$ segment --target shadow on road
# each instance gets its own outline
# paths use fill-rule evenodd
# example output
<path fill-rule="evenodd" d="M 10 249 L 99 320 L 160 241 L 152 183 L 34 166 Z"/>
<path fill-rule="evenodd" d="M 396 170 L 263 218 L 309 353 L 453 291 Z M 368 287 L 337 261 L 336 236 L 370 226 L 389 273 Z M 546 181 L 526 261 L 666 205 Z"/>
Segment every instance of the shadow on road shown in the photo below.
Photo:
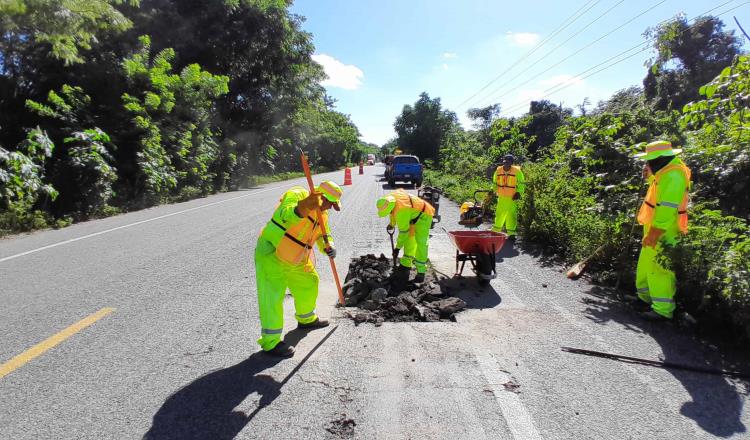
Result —
<path fill-rule="evenodd" d="M 271 404 L 281 393 L 281 389 L 338 327 L 334 325 L 327 334 L 305 357 L 301 359 L 291 372 L 280 382 L 269 375 L 260 373 L 280 363 L 281 359 L 272 357 L 262 352 L 256 352 L 247 359 L 233 366 L 206 374 L 171 395 L 153 417 L 153 423 L 148 432 L 143 436 L 143 440 L 162 440 L 173 439 L 187 440 L 196 439 L 229 440 L 235 438 L 254 417 L 264 408 Z M 255 410 L 249 414 L 234 409 L 252 393 L 257 393 L 260 397 Z M 294 346 L 309 333 L 305 331 L 293 330 L 287 334 L 284 341 Z"/>
<path fill-rule="evenodd" d="M 517 248 L 518 245 L 512 241 L 507 240 L 499 252 L 497 252 L 495 256 L 496 258 L 496 263 L 499 264 L 503 262 L 507 258 L 513 258 L 521 254 Z"/>
<path fill-rule="evenodd" d="M 469 309 L 483 309 L 495 307 L 500 304 L 502 300 L 498 293 L 491 285 L 483 286 L 479 285 L 475 277 L 471 276 L 460 278 L 451 278 L 440 281 L 441 286 L 449 288 L 452 295 L 464 301 Z"/>
<path fill-rule="evenodd" d="M 674 324 L 661 322 L 657 323 L 648 322 L 640 318 L 630 307 L 618 300 L 613 290 L 595 287 L 588 293 L 592 296 L 583 300 L 587 306 L 586 317 L 600 324 L 616 322 L 630 330 L 650 336 L 661 346 L 663 353 L 663 361 L 691 366 L 749 371 L 750 364 L 745 356 L 739 355 L 742 360 L 729 360 L 727 354 L 721 354 L 707 346 L 707 343 L 689 335 Z M 693 399 L 683 403 L 680 412 L 683 416 L 692 419 L 707 433 L 720 437 L 727 437 L 748 431 L 741 418 L 743 413 L 742 384 L 724 377 L 682 370 L 665 369 L 678 380 Z M 633 355 L 628 353 L 616 353 L 623 355 Z"/>
<path fill-rule="evenodd" d="M 234 409 L 251 394 L 256 393 L 261 397 L 257 404 L 259 409 L 269 405 L 280 395 L 281 384 L 272 377 L 261 373 L 279 363 L 281 359 L 271 357 L 261 352 L 256 352 L 247 359 L 233 366 L 212 372 L 192 382 L 169 397 L 153 418 L 153 425 L 144 436 L 143 440 L 184 439 L 233 439 L 252 419 L 258 410 L 249 415 Z"/>
<path fill-rule="evenodd" d="M 407 183 L 396 183 L 396 184 L 392 186 L 387 183 L 383 183 L 382 188 L 387 191 L 392 191 L 400 188 L 407 189 L 413 189 L 417 188 L 413 185 L 415 184 Z"/>

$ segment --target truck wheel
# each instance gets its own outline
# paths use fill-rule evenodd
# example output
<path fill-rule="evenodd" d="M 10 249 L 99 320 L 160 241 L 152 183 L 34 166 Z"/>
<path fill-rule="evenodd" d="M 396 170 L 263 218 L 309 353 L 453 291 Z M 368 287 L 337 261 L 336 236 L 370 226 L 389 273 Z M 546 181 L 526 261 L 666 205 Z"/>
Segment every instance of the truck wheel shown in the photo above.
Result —
<path fill-rule="evenodd" d="M 390 180 L 389 178 L 388 183 L 391 188 L 395 188 L 395 180 Z"/>
<path fill-rule="evenodd" d="M 414 183 L 414 187 L 417 188 L 422 186 L 422 181 L 420 180 L 412 182 Z"/>

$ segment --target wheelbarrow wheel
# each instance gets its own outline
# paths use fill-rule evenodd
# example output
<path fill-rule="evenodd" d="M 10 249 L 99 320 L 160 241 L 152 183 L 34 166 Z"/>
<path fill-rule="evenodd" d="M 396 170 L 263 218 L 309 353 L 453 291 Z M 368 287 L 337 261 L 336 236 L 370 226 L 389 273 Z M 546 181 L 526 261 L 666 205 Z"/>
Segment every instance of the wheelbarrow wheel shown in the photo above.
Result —
<path fill-rule="evenodd" d="M 479 280 L 479 284 L 485 286 L 489 284 L 494 272 L 495 268 L 493 266 L 492 255 L 488 254 L 477 254 L 476 261 L 476 265 L 477 275 Z"/>

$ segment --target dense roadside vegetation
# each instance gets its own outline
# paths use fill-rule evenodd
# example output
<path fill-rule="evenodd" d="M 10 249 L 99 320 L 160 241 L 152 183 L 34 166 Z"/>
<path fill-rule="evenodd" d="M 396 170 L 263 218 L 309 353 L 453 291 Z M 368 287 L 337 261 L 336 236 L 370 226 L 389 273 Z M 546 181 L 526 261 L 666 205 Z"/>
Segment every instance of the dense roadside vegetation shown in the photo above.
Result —
<path fill-rule="evenodd" d="M 393 126 L 399 136 L 383 147 L 421 154 L 431 166 L 426 181 L 443 188 L 449 197 L 457 201 L 469 200 L 476 189 L 491 189 L 490 174 L 506 152 L 520 157 L 528 188 L 518 211 L 522 234 L 570 262 L 582 259 L 604 244 L 604 250 L 598 254 L 591 272 L 600 281 L 632 290 L 641 230 L 632 222 L 642 194 L 641 163 L 632 156 L 647 142 L 662 138 L 684 147 L 684 158 L 693 171 L 694 183 L 690 213 L 690 232 L 671 252 L 679 281 L 678 304 L 703 323 L 716 324 L 741 336 L 750 337 L 750 114 L 750 57 L 740 53 L 740 42 L 732 33 L 724 32 L 719 19 L 707 16 L 690 24 L 680 17 L 647 31 L 647 37 L 654 37 L 654 53 L 642 87 L 625 88 L 592 109 L 580 106 L 578 113 L 547 101 L 532 102 L 528 113 L 520 117 L 500 117 L 500 104 L 468 111 L 476 123 L 473 130 L 463 130 L 456 122 L 456 114 L 442 107 L 439 99 L 423 94 L 414 105 L 407 105 Z M 431 136 L 432 141 L 413 142 L 408 132 Z M 425 154 L 425 145 L 438 145 Z"/>
<path fill-rule="evenodd" d="M 310 59 L 314 49 L 311 35 L 301 30 L 302 18 L 289 13 L 290 0 L 13 0 L 0 2 L 0 235 L 50 226 L 203 195 L 277 178 L 298 170 L 297 148 L 307 151 L 314 169 L 334 169 L 361 159 L 378 147 L 361 143 L 358 130 L 348 117 L 337 110 L 318 82 L 325 77 L 321 66 Z"/>

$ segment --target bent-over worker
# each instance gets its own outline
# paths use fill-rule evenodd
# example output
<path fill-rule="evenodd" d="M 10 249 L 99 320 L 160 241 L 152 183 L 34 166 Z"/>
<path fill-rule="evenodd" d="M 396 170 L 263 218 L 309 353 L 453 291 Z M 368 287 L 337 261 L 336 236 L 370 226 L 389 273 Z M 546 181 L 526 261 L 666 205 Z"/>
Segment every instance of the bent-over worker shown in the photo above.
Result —
<path fill-rule="evenodd" d="M 426 201 L 401 189 L 399 189 L 378 199 L 376 203 L 379 217 L 390 216 L 389 229 L 398 228 L 398 236 L 393 256 L 395 262 L 401 249 L 404 249 L 404 253 L 400 260 L 400 270 L 409 272 L 413 265 L 417 267 L 417 275 L 414 282 L 423 282 L 425 277 L 428 254 L 428 247 L 429 233 L 435 213 L 434 207 Z"/>

